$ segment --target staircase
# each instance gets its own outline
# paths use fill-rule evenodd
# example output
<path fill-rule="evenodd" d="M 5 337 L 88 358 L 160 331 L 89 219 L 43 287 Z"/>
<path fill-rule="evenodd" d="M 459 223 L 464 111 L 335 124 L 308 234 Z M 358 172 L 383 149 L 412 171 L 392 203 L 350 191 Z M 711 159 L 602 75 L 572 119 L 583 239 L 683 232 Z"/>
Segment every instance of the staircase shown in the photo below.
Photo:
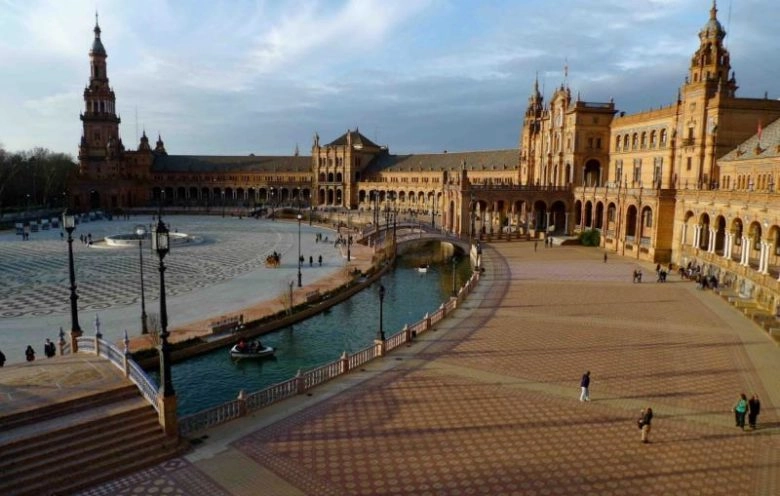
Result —
<path fill-rule="evenodd" d="M 182 453 L 184 445 L 177 439 L 165 436 L 158 422 L 157 412 L 143 398 L 133 384 L 78 399 L 54 404 L 28 412 L 21 412 L 0 418 L 0 492 L 3 496 L 47 495 L 65 495 L 152 465 Z"/>

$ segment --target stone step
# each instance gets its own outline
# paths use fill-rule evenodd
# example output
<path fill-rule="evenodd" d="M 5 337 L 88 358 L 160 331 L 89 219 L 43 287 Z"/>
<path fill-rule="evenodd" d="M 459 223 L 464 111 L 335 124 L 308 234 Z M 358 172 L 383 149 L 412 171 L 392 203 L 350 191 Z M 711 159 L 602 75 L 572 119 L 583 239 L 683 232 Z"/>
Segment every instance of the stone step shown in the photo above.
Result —
<path fill-rule="evenodd" d="M 7 431 L 0 434 L 0 448 L 4 454 L 21 451 L 27 446 L 36 446 L 36 440 L 44 442 L 59 439 L 67 440 L 72 434 L 85 431 L 96 425 L 99 429 L 113 426 L 135 416 L 142 415 L 145 407 L 152 407 L 136 392 L 136 397 L 116 401 L 112 403 L 99 405 L 87 410 L 77 409 L 71 412 L 63 412 L 60 416 L 44 420 L 36 424 L 23 425 Z"/>
<path fill-rule="evenodd" d="M 11 494 L 18 488 L 28 491 L 46 486 L 59 492 L 63 483 L 68 483 L 95 470 L 105 471 L 123 469 L 124 464 L 135 459 L 146 459 L 150 455 L 160 453 L 175 454 L 178 444 L 178 439 L 166 437 L 160 430 L 155 435 L 145 435 L 127 436 L 119 443 L 98 444 L 85 449 L 66 450 L 46 463 L 37 465 L 35 470 L 24 467 L 9 474 L 4 474 L 0 486 L 0 494 Z M 44 486 L 39 485 L 43 482 Z"/>
<path fill-rule="evenodd" d="M 0 433 L 22 426 L 36 424 L 45 420 L 59 417 L 63 415 L 92 408 L 96 406 L 110 403 L 140 395 L 138 389 L 135 385 L 131 384 L 119 388 L 73 399 L 30 410 L 16 412 L 0 418 Z"/>
<path fill-rule="evenodd" d="M 56 496 L 72 495 L 77 491 L 91 487 L 118 478 L 183 454 L 188 446 L 173 438 L 165 438 L 165 444 L 161 446 L 150 443 L 138 449 L 128 450 L 126 449 L 111 453 L 94 460 L 78 460 L 68 471 L 44 475 L 12 487 L 5 492 L 0 493 L 6 496 L 39 496 L 43 495 Z"/>
<path fill-rule="evenodd" d="M 0 462 L 0 473 L 8 476 L 28 470 L 36 470 L 40 464 L 47 464 L 57 460 L 61 455 L 81 450 L 87 451 L 96 446 L 109 447 L 136 436 L 156 435 L 162 432 L 156 413 L 150 405 L 129 414 L 111 417 L 108 421 L 94 423 L 87 427 L 72 428 L 50 434 L 45 434 L 24 443 L 20 443 L 7 450 L 3 449 L 3 456 Z"/>

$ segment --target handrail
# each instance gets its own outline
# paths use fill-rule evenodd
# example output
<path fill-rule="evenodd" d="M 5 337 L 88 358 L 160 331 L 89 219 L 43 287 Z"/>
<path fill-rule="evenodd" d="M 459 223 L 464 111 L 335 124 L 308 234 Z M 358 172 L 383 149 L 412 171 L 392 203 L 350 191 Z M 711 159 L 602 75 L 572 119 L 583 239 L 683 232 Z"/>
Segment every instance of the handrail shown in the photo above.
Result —
<path fill-rule="evenodd" d="M 78 352 L 89 352 L 105 358 L 123 372 L 127 378 L 137 386 L 142 396 L 159 412 L 159 407 L 157 403 L 157 393 L 158 387 L 142 368 L 126 354 L 120 350 L 112 343 L 99 338 L 82 336 L 77 338 Z"/>
<path fill-rule="evenodd" d="M 305 372 L 301 372 L 295 377 L 246 395 L 242 390 L 237 399 L 179 418 L 178 422 L 179 434 L 183 436 L 233 420 L 282 400 L 304 393 L 308 390 L 344 374 L 382 356 L 377 350 L 377 346 L 373 344 L 361 350 Z M 458 297 L 452 297 L 435 312 L 395 333 L 384 341 L 384 351 L 390 351 L 401 346 L 420 334 L 430 329 L 458 306 L 459 302 L 473 290 L 480 278 L 480 272 L 476 270 L 458 291 Z"/>

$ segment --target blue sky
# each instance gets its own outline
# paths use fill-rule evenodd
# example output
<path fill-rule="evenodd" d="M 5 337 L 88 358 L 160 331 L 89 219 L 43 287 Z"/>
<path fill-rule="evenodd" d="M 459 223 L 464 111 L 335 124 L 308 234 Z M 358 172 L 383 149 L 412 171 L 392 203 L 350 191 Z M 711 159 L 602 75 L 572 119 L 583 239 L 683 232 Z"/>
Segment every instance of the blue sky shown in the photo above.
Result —
<path fill-rule="evenodd" d="M 292 1 L 274 0 L 170 1 L 152 0 L 0 0 L 0 144 L 12 152 L 39 146 L 75 155 L 81 132 L 82 93 L 89 75 L 88 52 L 92 42 L 95 10 L 99 10 L 102 39 L 108 53 L 108 71 L 122 119 L 121 134 L 126 148 L 135 148 L 141 130 L 155 138 L 159 130 L 170 154 L 290 155 L 298 143 L 302 154 L 308 154 L 315 131 L 325 143 L 357 125 L 362 133 L 396 153 L 410 153 L 511 148 L 517 146 L 522 117 L 536 72 L 547 96 L 564 81 L 563 67 L 568 60 L 568 84 L 585 101 L 606 101 L 613 97 L 618 108 L 629 113 L 672 103 L 698 43 L 697 33 L 708 19 L 710 0 L 392 0 Z M 779 98 L 780 65 L 775 54 L 780 46 L 780 11 L 773 0 L 719 1 L 719 18 L 728 32 L 727 41 L 742 96 Z"/>

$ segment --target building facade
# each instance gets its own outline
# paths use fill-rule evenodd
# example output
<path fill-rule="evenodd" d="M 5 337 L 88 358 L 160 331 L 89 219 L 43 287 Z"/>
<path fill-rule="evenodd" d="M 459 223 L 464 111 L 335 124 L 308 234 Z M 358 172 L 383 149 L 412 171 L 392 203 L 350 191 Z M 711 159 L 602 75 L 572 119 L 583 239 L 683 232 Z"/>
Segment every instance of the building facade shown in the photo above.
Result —
<path fill-rule="evenodd" d="M 535 81 L 523 116 L 518 148 L 492 151 L 396 155 L 352 129 L 324 145 L 317 134 L 313 137 L 310 155 L 272 156 L 207 156 L 169 155 L 160 136 L 152 148 L 145 132 L 134 150 L 125 149 L 119 131 L 120 120 L 115 111 L 116 96 L 109 85 L 105 49 L 97 23 L 90 58 L 90 79 L 84 94 L 83 133 L 79 147 L 79 173 L 71 187 L 71 204 L 77 208 L 125 209 L 158 204 L 213 208 L 271 206 L 381 211 L 391 208 L 462 236 L 490 236 L 509 231 L 533 235 L 573 235 L 591 229 L 599 230 L 603 249 L 649 262 L 685 264 L 705 260 L 708 267 L 728 280 L 731 275 L 743 293 L 753 295 L 755 287 L 769 306 L 777 307 L 780 243 L 780 205 L 774 194 L 780 162 L 780 100 L 737 97 L 737 83 L 724 42 L 725 36 L 714 1 L 708 18 L 698 35 L 700 45 L 692 56 L 685 79 L 672 102 L 659 108 L 629 115 L 616 111 L 614 102 L 585 102 L 564 83 L 555 89 L 547 103 Z"/>

